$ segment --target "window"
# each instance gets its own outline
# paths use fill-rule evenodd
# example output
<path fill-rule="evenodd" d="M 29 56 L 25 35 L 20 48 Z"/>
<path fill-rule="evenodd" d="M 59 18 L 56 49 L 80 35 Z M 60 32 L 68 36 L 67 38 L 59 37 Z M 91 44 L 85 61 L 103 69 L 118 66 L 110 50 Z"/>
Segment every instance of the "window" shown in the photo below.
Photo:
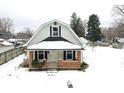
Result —
<path fill-rule="evenodd" d="M 58 36 L 59 34 L 59 32 L 58 27 L 53 27 L 52 30 L 52 36 Z"/>
<path fill-rule="evenodd" d="M 47 51 L 38 51 L 38 53 L 36 53 L 37 55 L 38 56 L 34 55 L 36 56 L 34 57 L 38 57 L 39 60 L 46 59 L 47 59 Z"/>
<path fill-rule="evenodd" d="M 73 55 L 72 51 L 67 51 L 67 56 L 66 54 L 67 58 L 66 56 L 67 59 L 72 59 L 72 55 Z"/>
<path fill-rule="evenodd" d="M 50 26 L 50 36 L 53 37 L 57 37 L 61 36 L 61 26 Z"/>
<path fill-rule="evenodd" d="M 38 56 L 39 60 L 42 59 L 44 59 L 44 51 L 38 51 Z"/>
<path fill-rule="evenodd" d="M 76 52 L 74 51 L 64 51 L 63 55 L 64 54 L 63 56 L 65 61 L 66 60 L 76 60 Z"/>

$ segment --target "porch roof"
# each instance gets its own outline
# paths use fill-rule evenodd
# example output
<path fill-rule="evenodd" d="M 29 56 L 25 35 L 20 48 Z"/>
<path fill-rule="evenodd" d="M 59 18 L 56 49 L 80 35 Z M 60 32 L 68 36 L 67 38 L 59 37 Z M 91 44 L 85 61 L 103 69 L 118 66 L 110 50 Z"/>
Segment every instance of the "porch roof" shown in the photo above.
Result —
<path fill-rule="evenodd" d="M 69 42 L 63 41 L 44 41 L 30 46 L 28 48 L 27 46 L 27 50 L 66 50 L 71 49 L 78 50 L 82 50 L 83 48 L 81 46 L 77 45 L 74 44 Z"/>

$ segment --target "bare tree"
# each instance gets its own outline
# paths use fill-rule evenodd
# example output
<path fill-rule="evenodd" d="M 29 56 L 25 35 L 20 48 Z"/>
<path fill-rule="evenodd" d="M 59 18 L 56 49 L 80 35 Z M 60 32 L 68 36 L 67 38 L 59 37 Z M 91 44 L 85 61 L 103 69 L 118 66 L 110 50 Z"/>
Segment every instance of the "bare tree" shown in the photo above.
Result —
<path fill-rule="evenodd" d="M 116 37 L 124 37 L 124 5 L 114 5 L 113 10 L 114 14 L 120 16 L 116 19 L 115 20 L 113 26 L 114 29 L 116 33 Z"/>
<path fill-rule="evenodd" d="M 25 32 L 18 32 L 16 36 L 18 39 L 27 39 L 27 34 L 26 36 Z"/>
<path fill-rule="evenodd" d="M 28 27 L 24 27 L 24 30 L 17 33 L 17 38 L 22 39 L 30 39 L 32 37 L 33 33 L 33 31 Z"/>
<path fill-rule="evenodd" d="M 26 34 L 28 39 L 30 39 L 32 37 L 33 33 L 33 32 L 29 27 L 25 27 L 24 29 L 25 33 Z"/>
<path fill-rule="evenodd" d="M 0 31 L 9 32 L 10 32 L 14 31 L 13 26 L 14 28 L 13 20 L 7 17 L 8 18 L 3 17 L 5 18 L 0 18 Z"/>
<path fill-rule="evenodd" d="M 111 42 L 116 36 L 117 38 L 117 32 L 116 32 L 114 27 L 111 27 L 107 28 L 102 28 L 102 32 L 105 37 L 105 40 L 109 42 Z"/>
<path fill-rule="evenodd" d="M 115 14 L 120 15 L 124 17 L 124 5 L 114 5 L 113 10 Z"/>

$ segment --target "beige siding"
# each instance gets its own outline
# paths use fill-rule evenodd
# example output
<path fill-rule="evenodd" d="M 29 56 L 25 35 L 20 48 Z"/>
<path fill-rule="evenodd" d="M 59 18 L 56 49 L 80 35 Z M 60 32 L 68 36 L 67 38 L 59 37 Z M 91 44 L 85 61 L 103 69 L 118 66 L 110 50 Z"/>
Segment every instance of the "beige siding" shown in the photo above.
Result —
<path fill-rule="evenodd" d="M 59 50 L 61 51 L 57 51 L 57 58 L 58 60 L 63 59 L 63 51 Z"/>

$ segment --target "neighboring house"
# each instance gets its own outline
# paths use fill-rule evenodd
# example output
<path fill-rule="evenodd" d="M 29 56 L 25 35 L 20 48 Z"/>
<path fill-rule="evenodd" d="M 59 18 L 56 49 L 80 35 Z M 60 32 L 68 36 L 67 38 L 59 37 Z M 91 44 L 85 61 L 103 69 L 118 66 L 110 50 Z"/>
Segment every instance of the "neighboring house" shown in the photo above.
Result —
<path fill-rule="evenodd" d="M 29 41 L 25 39 L 19 39 L 14 38 L 6 40 L 12 43 L 16 46 L 19 46 L 25 44 L 25 42 Z"/>
<path fill-rule="evenodd" d="M 5 40 L 1 42 L 0 41 L 0 46 L 15 46 L 13 44 Z"/>
<path fill-rule="evenodd" d="M 5 39 L 10 39 L 12 35 L 10 32 L 8 32 L 0 31 L 0 38 Z"/>
<path fill-rule="evenodd" d="M 11 49 L 14 49 L 14 45 L 11 43 L 3 39 L 4 40 L 0 39 L 0 54 L 7 51 Z M 1 57 L 2 57 L 2 56 L 1 55 Z"/>
<path fill-rule="evenodd" d="M 124 38 L 119 38 L 117 39 L 118 43 L 124 44 Z"/>
<path fill-rule="evenodd" d="M 0 42 L 3 42 L 5 39 L 0 38 Z"/>
<path fill-rule="evenodd" d="M 53 20 L 51 21 L 46 23 L 40 26 L 40 27 L 32 37 L 27 43 L 26 45 L 27 49 L 27 53 L 29 64 L 29 69 L 37 68 L 44 69 L 52 68 L 63 69 L 79 69 L 82 61 L 83 61 L 82 56 L 83 49 L 82 46 L 83 46 L 79 38 L 70 27 L 70 26 L 58 20 Z"/>

